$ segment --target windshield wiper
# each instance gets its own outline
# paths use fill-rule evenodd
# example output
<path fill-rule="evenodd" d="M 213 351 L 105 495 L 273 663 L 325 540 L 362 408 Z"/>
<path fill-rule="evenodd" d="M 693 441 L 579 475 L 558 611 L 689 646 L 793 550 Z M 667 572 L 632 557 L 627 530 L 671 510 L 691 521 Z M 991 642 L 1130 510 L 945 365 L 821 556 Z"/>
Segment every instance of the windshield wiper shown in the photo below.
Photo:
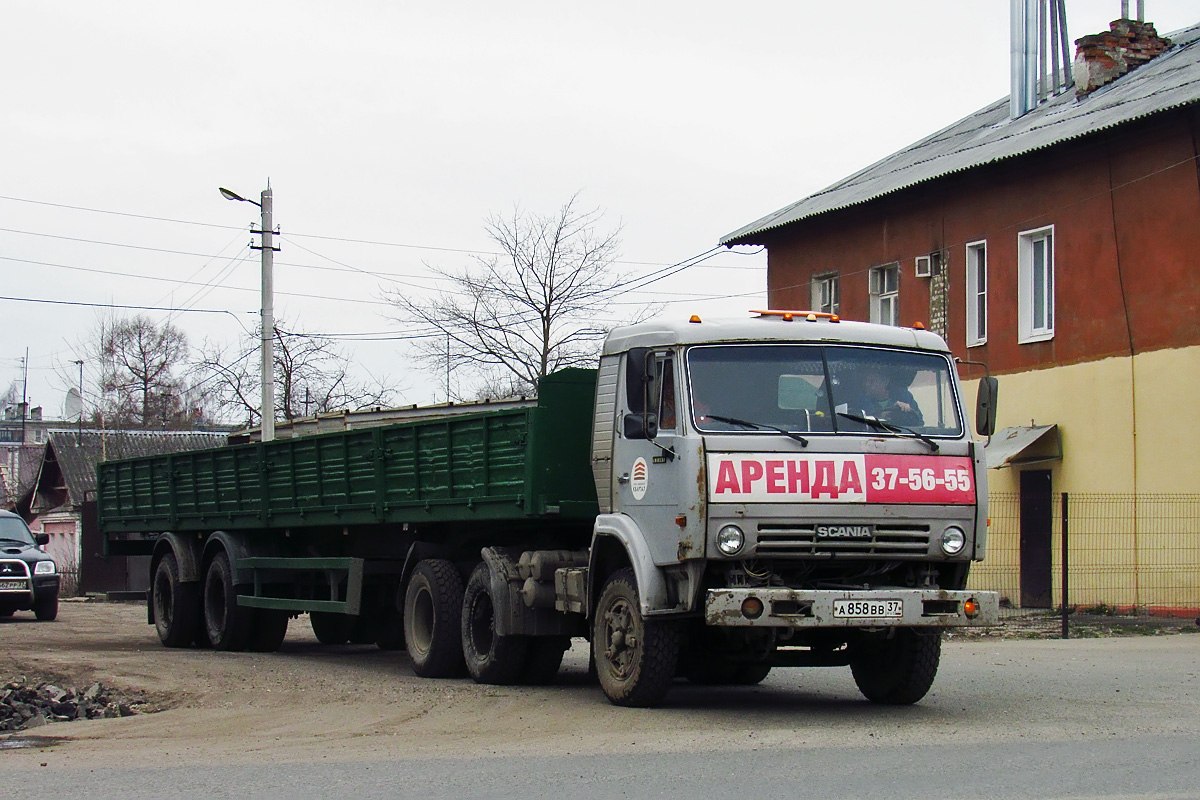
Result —
<path fill-rule="evenodd" d="M 783 428 L 767 424 L 749 421 L 731 417 L 709 414 L 705 414 L 707 418 L 726 423 L 762 430 L 770 430 L 786 436 L 798 442 L 803 446 L 808 447 L 808 440 L 798 434 Z"/>
<path fill-rule="evenodd" d="M 927 445 L 933 453 L 941 450 L 938 444 L 928 437 L 910 428 L 885 421 L 874 417 L 862 416 L 838 411 L 838 416 L 885 431 L 898 434 L 905 434 L 909 437 L 917 439 Z"/>

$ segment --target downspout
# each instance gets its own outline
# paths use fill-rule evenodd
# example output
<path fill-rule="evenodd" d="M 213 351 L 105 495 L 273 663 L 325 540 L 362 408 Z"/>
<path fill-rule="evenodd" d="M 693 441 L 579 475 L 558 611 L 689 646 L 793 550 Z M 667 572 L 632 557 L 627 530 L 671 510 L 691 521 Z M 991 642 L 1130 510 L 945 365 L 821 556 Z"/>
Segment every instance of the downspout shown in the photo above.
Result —
<path fill-rule="evenodd" d="M 1117 216 L 1115 210 L 1115 193 L 1112 175 L 1112 135 L 1106 135 L 1105 144 L 1109 189 L 1110 212 L 1117 276 L 1122 302 L 1130 359 L 1130 390 L 1131 398 L 1133 507 L 1132 511 L 1133 535 L 1133 557 L 1134 605 L 1140 605 L 1140 588 L 1139 571 L 1140 567 L 1139 534 L 1140 529 L 1138 468 L 1139 454 L 1137 434 L 1136 375 L 1136 351 L 1121 260 L 1121 252 L 1117 230 Z"/>

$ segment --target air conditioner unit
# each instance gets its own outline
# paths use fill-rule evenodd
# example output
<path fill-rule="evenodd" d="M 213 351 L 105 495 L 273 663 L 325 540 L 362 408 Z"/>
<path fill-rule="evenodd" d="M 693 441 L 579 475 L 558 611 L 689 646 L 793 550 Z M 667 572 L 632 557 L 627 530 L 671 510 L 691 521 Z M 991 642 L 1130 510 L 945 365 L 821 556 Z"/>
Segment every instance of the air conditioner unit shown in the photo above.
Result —
<path fill-rule="evenodd" d="M 915 273 L 916 277 L 931 277 L 932 273 L 931 257 L 927 255 L 915 257 Z"/>

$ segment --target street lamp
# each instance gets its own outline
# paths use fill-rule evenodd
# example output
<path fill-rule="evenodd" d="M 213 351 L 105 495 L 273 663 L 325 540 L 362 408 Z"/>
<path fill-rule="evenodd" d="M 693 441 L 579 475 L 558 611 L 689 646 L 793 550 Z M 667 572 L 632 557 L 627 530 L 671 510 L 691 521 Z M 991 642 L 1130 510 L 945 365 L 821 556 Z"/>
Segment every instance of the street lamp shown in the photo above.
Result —
<path fill-rule="evenodd" d="M 273 194 L 268 182 L 268 187 L 261 192 L 261 202 L 255 202 L 223 187 L 218 188 L 221 194 L 227 200 L 247 202 L 259 207 L 261 211 L 261 230 L 256 232 L 262 236 L 261 246 L 250 246 L 261 251 L 261 307 L 262 327 L 261 356 L 262 365 L 261 376 L 262 389 L 261 441 L 272 441 L 275 437 L 275 410 L 273 356 L 274 323 L 273 318 L 273 254 L 277 248 L 273 246 L 272 238 L 274 230 L 273 215 Z"/>

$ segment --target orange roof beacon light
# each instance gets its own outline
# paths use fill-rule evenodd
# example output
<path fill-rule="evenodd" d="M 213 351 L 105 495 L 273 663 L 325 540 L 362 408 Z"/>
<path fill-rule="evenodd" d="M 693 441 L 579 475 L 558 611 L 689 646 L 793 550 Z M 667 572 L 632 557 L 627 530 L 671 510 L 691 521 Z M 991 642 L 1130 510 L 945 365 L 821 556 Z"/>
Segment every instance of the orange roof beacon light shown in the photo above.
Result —
<path fill-rule="evenodd" d="M 693 323 L 697 324 L 702 322 L 702 321 L 699 315 L 694 314 L 689 318 L 689 323 Z"/>
<path fill-rule="evenodd" d="M 813 322 L 819 319 L 828 319 L 831 323 L 836 323 L 840 322 L 840 317 L 836 314 L 825 312 L 819 312 L 808 310 L 762 310 L 752 309 L 750 313 L 759 315 L 764 317 L 769 316 L 781 317 L 785 321 L 792 321 L 797 317 L 803 318 L 807 321 Z"/>
<path fill-rule="evenodd" d="M 918 330 L 926 330 L 925 324 L 920 321 L 913 322 L 913 329 Z"/>

